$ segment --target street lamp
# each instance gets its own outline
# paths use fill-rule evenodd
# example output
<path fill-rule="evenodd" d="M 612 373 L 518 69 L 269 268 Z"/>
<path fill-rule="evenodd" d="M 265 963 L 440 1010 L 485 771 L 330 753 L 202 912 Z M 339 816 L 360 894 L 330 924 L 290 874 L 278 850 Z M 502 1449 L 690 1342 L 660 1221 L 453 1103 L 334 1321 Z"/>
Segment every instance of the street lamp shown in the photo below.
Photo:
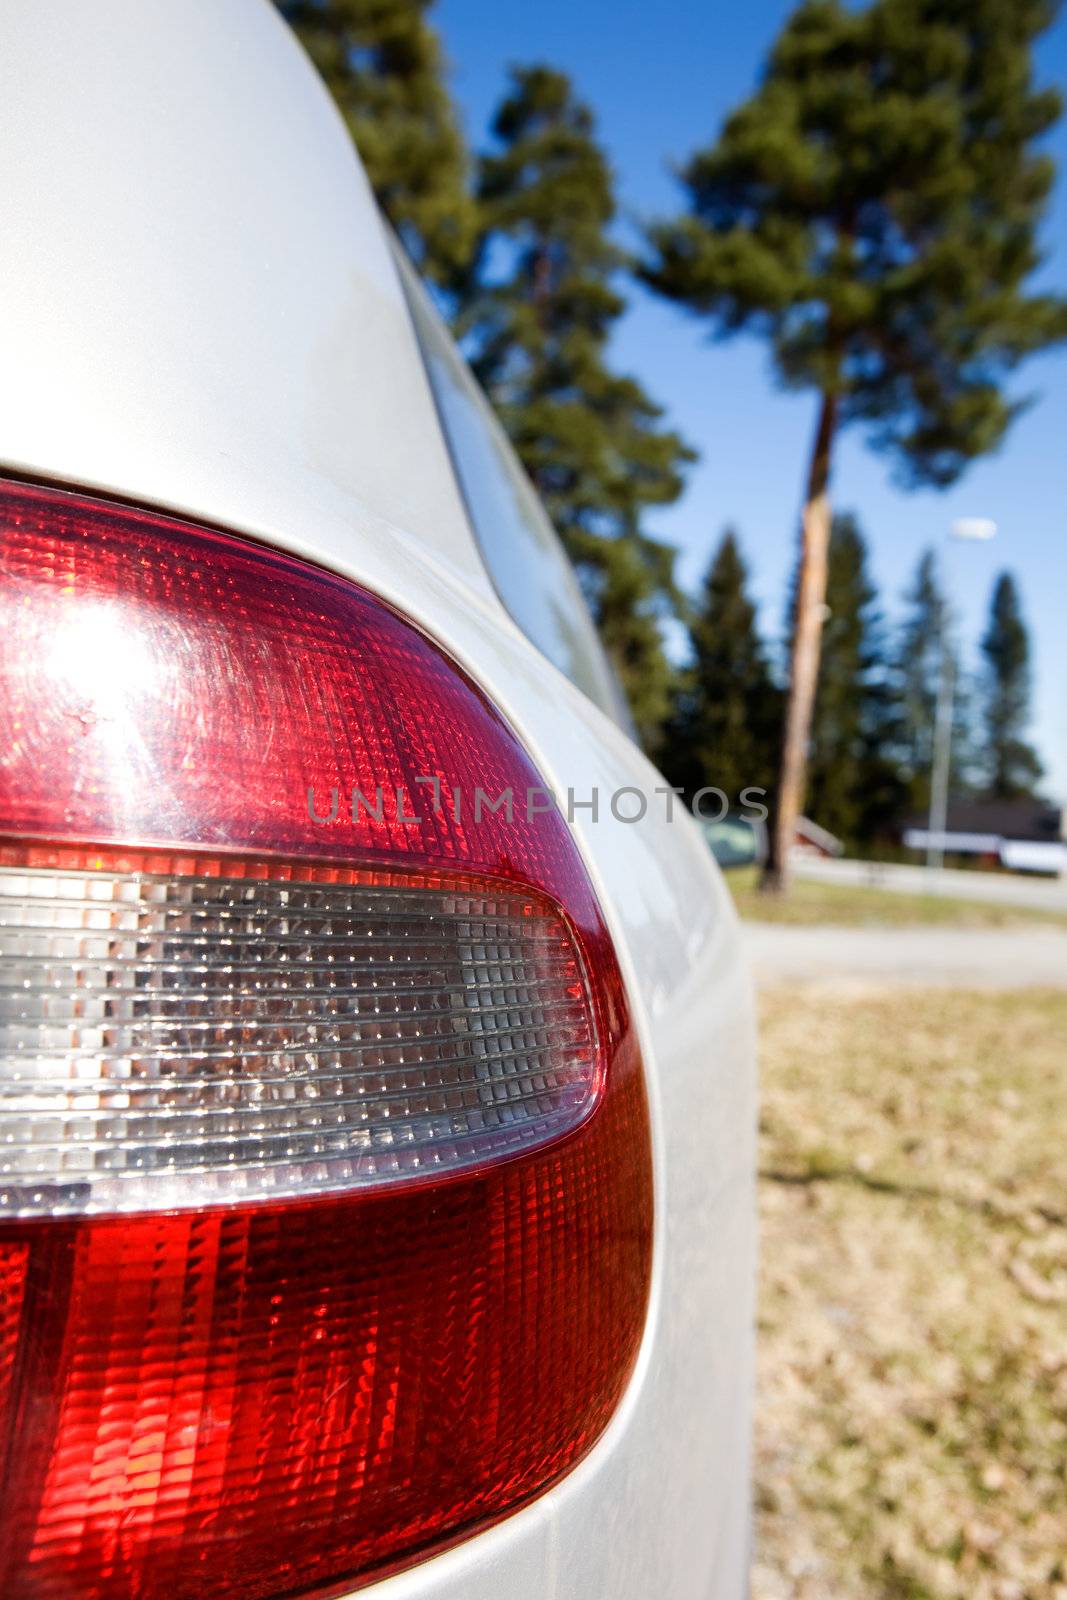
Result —
<path fill-rule="evenodd" d="M 950 776 L 952 731 L 955 690 L 955 670 L 951 651 L 950 628 L 951 606 L 947 594 L 941 620 L 941 652 L 940 677 L 935 718 L 934 748 L 928 825 L 927 868 L 932 872 L 939 872 L 943 866 Z M 997 532 L 997 524 L 989 518 L 968 517 L 956 520 L 950 527 L 950 538 L 960 542 L 978 543 L 990 541 Z"/>

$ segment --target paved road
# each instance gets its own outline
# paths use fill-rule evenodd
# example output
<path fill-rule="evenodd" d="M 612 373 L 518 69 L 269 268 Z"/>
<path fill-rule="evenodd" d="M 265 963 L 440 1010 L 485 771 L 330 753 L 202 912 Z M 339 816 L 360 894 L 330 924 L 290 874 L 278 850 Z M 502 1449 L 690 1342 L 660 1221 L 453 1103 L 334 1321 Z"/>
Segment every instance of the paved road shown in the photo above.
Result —
<path fill-rule="evenodd" d="M 1015 874 L 945 869 L 937 875 L 930 875 L 920 866 L 873 863 L 849 859 L 835 860 L 796 858 L 793 869 L 798 876 L 829 882 L 866 885 L 904 893 L 941 893 L 947 898 L 975 900 L 1067 912 L 1067 881 L 1062 879 L 1030 878 Z"/>
<path fill-rule="evenodd" d="M 897 985 L 1012 988 L 1036 986 L 1067 987 L 1067 931 L 1042 928 L 999 929 L 795 927 L 749 922 L 744 926 L 758 982 L 762 987 L 778 982 L 860 982 Z"/>

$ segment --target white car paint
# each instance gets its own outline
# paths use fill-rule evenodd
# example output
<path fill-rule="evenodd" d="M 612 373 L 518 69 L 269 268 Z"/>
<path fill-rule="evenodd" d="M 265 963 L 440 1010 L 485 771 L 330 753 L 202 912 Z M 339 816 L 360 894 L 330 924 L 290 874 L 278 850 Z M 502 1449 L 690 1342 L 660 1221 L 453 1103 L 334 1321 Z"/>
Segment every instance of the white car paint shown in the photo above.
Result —
<path fill-rule="evenodd" d="M 507 715 L 559 795 L 664 783 L 625 736 L 527 642 L 495 597 L 458 491 L 382 226 L 343 128 L 315 76 L 267 0 L 0 0 L 0 190 L 5 196 L 0 262 L 0 469 L 119 495 L 246 533 L 357 579 L 413 617 L 461 661 Z M 618 946 L 641 1037 L 653 1115 L 657 1208 L 652 1299 L 639 1365 L 618 1413 L 588 1457 L 552 1491 L 496 1527 L 361 1592 L 380 1600 L 550 1600 L 739 1600 L 746 1588 L 754 1261 L 754 1055 L 751 985 L 728 895 L 695 828 L 660 801 L 635 825 L 578 811 L 574 826 Z"/>

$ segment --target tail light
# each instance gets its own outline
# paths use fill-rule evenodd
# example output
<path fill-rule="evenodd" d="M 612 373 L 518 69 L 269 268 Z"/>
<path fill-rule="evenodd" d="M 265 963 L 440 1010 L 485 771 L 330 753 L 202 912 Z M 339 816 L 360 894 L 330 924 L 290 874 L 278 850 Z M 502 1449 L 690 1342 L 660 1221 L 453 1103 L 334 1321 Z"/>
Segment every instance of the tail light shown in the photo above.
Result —
<path fill-rule="evenodd" d="M 515 735 L 452 660 L 391 608 L 352 584 L 239 539 L 71 495 L 7 484 L 0 491 L 3 661 L 0 680 L 0 1592 L 9 1600 L 254 1600 L 362 1580 L 403 1565 L 512 1511 L 569 1470 L 603 1430 L 631 1369 L 642 1330 L 650 1266 L 650 1149 L 642 1078 L 616 958 L 579 856 Z"/>

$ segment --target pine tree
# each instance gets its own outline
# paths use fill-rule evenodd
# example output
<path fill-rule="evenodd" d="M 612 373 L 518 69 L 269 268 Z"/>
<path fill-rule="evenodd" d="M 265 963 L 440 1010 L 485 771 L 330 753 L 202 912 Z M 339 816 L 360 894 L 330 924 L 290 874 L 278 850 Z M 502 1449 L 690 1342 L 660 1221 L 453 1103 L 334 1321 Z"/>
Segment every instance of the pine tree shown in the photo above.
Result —
<path fill-rule="evenodd" d="M 868 842 L 898 809 L 903 798 L 891 751 L 893 709 L 889 685 L 884 625 L 875 588 L 868 571 L 867 547 L 855 515 L 847 513 L 834 516 L 828 553 L 827 608 L 809 757 L 809 813 L 850 846 Z"/>
<path fill-rule="evenodd" d="M 626 306 L 614 283 L 625 258 L 610 234 L 615 215 L 614 183 L 588 108 L 575 97 L 567 76 L 541 66 L 515 69 L 493 125 L 494 147 L 479 163 L 478 196 L 483 225 L 479 251 L 464 292 L 459 327 L 475 372 L 486 388 L 570 555 L 647 747 L 654 749 L 666 709 L 671 676 L 660 633 L 660 621 L 676 605 L 672 550 L 647 535 L 642 522 L 648 508 L 673 502 L 683 490 L 682 468 L 694 455 L 675 432 L 661 426 L 662 411 L 634 378 L 612 372 L 606 359 L 609 333 Z"/>
<path fill-rule="evenodd" d="M 1043 771 L 1037 754 L 1024 737 L 1030 709 L 1030 646 L 1015 580 L 1009 572 L 1002 572 L 997 579 L 992 596 L 988 626 L 981 644 L 987 673 L 985 714 L 984 773 L 988 797 L 1007 800 L 1032 797 Z"/>
<path fill-rule="evenodd" d="M 1026 283 L 1040 259 L 1035 236 L 1054 177 L 1052 161 L 1032 148 L 1059 116 L 1059 97 L 1032 84 L 1031 46 L 1055 15 L 1055 0 L 878 0 L 859 11 L 836 0 L 805 0 L 783 27 L 756 93 L 729 117 L 718 141 L 693 156 L 682 173 L 689 209 L 680 219 L 653 227 L 645 280 L 728 334 L 748 327 L 768 335 L 782 381 L 818 395 L 818 419 L 804 502 L 797 607 L 774 844 L 766 885 L 784 887 L 795 816 L 803 800 L 806 751 L 818 671 L 830 520 L 829 488 L 835 440 L 842 426 L 866 423 L 875 444 L 894 454 L 908 481 L 945 485 L 1001 440 L 1019 405 L 1004 394 L 1004 379 L 1026 355 L 1067 334 L 1067 305 L 1051 296 L 1027 294 Z"/>
<path fill-rule="evenodd" d="M 475 206 L 468 186 L 469 158 L 445 81 L 443 55 L 437 35 L 425 18 L 432 0 L 275 0 L 281 13 L 295 30 L 326 83 L 354 139 L 375 194 L 420 272 L 440 283 L 450 283 L 467 261 L 475 239 Z"/>
<path fill-rule="evenodd" d="M 681 677 L 663 765 L 673 783 L 682 787 L 689 801 L 702 786 L 722 789 L 735 808 L 745 787 L 757 787 L 769 791 L 772 782 L 781 706 L 757 629 L 755 607 L 748 593 L 748 573 L 734 531 L 727 530 L 709 567 L 690 628 L 692 662 Z"/>

